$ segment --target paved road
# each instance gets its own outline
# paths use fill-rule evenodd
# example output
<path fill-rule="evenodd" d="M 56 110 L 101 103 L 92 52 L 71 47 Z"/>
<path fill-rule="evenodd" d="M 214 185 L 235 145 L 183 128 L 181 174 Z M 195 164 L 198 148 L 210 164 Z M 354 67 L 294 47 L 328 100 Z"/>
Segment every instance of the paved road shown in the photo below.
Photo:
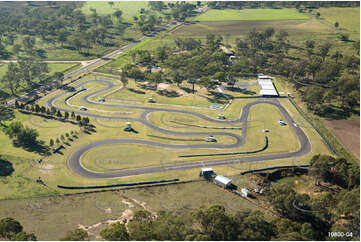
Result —
<path fill-rule="evenodd" d="M 110 139 L 102 140 L 83 146 L 72 154 L 68 161 L 69 168 L 74 172 L 82 176 L 89 178 L 112 178 L 151 173 L 173 170 L 182 170 L 202 167 L 205 166 L 212 166 L 232 164 L 237 164 L 245 162 L 251 162 L 271 160 L 303 156 L 311 152 L 311 145 L 304 131 L 298 126 L 291 125 L 294 121 L 285 108 L 281 105 L 277 99 L 258 99 L 251 103 L 246 104 L 243 109 L 239 118 L 232 120 L 216 120 L 195 112 L 184 110 L 153 107 L 145 107 L 133 105 L 120 104 L 100 103 L 89 100 L 91 97 L 109 90 L 115 86 L 112 82 L 104 80 L 89 80 L 74 87 L 79 88 L 85 84 L 93 82 L 101 82 L 107 85 L 105 88 L 91 93 L 82 97 L 81 101 L 85 103 L 84 105 L 89 104 L 101 106 L 113 106 L 121 108 L 136 109 L 144 110 L 139 118 L 111 116 L 107 116 L 64 108 L 56 108 L 62 111 L 74 112 L 80 114 L 101 119 L 126 120 L 130 120 L 139 122 L 145 125 L 149 128 L 165 134 L 180 136 L 200 136 L 204 137 L 208 135 L 220 136 L 221 135 L 233 137 L 237 142 L 228 145 L 214 143 L 181 145 L 177 144 L 168 144 L 145 140 L 135 139 Z M 96 172 L 88 170 L 81 165 L 80 160 L 82 155 L 87 151 L 98 146 L 110 144 L 142 144 L 172 149 L 210 148 L 227 149 L 240 147 L 245 144 L 246 140 L 248 124 L 248 116 L 251 108 L 258 104 L 270 104 L 276 106 L 280 111 L 284 119 L 290 126 L 293 131 L 297 136 L 300 146 L 299 150 L 292 152 L 236 158 L 221 159 L 209 161 L 193 162 L 152 167 L 113 171 L 114 172 Z M 242 126 L 242 135 L 224 132 L 178 132 L 164 129 L 154 125 L 147 119 L 148 114 L 159 111 L 181 113 L 193 115 L 207 121 L 215 123 L 229 124 L 240 123 Z M 47 106 L 53 106 L 54 101 L 71 93 L 65 91 L 48 100 L 45 104 Z"/>

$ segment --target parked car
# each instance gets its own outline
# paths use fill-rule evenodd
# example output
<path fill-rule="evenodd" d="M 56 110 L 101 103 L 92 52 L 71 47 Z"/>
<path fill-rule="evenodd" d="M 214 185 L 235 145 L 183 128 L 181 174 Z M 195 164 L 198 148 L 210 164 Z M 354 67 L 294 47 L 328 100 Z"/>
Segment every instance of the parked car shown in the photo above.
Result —
<path fill-rule="evenodd" d="M 279 120 L 279 124 L 282 126 L 288 125 L 282 120 Z"/>

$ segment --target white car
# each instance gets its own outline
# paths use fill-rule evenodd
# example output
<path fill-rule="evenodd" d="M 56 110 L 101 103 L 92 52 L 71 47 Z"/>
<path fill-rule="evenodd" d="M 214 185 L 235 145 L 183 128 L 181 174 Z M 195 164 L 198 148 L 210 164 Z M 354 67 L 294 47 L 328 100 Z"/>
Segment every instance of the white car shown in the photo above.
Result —
<path fill-rule="evenodd" d="M 81 111 L 86 111 L 88 109 L 86 107 L 82 106 L 80 108 Z"/>
<path fill-rule="evenodd" d="M 214 136 L 210 136 L 206 138 L 205 141 L 208 142 L 217 142 L 217 141 Z"/>

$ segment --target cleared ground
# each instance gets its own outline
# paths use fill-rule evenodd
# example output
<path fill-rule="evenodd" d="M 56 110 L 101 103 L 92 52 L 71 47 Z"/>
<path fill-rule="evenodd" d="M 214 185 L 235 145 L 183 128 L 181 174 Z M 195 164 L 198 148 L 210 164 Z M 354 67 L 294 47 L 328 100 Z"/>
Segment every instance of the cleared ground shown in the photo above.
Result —
<path fill-rule="evenodd" d="M 360 120 L 333 120 L 331 121 L 327 120 L 323 120 L 327 128 L 331 130 L 335 134 L 346 147 L 348 149 L 352 152 L 356 158 L 360 159 Z"/>

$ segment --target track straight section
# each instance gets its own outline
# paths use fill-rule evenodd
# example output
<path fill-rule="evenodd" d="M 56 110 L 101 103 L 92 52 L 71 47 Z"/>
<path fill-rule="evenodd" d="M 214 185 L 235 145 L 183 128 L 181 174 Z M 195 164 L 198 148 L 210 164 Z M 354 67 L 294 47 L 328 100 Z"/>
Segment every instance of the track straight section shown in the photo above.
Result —
<path fill-rule="evenodd" d="M 251 108 L 258 104 L 269 104 L 278 108 L 285 121 L 292 125 L 295 122 L 285 108 L 279 103 L 278 99 L 272 98 L 257 99 L 256 101 L 246 104 L 243 108 L 240 117 L 234 120 L 219 120 L 213 119 L 199 113 L 185 110 L 172 109 L 155 107 L 146 107 L 133 105 L 101 103 L 88 100 L 93 96 L 103 93 L 115 87 L 115 84 L 106 80 L 89 80 L 74 87 L 76 88 L 92 82 L 100 82 L 108 86 L 102 89 L 81 97 L 81 103 L 103 106 L 110 106 L 122 108 L 144 110 L 141 114 L 139 118 L 129 117 L 107 116 L 64 108 L 57 108 L 58 110 L 71 112 L 99 119 L 128 120 L 139 122 L 151 129 L 155 130 L 162 133 L 177 136 L 198 136 L 212 135 L 233 137 L 236 141 L 234 144 L 219 144 L 215 143 L 199 144 L 169 144 L 137 139 L 111 139 L 101 140 L 84 146 L 74 152 L 70 157 L 68 161 L 68 167 L 77 174 L 89 178 L 112 178 L 176 170 L 183 170 L 208 166 L 212 166 L 271 160 L 289 158 L 303 156 L 307 154 L 311 151 L 311 145 L 308 138 L 302 129 L 298 126 L 290 125 L 293 131 L 297 136 L 300 146 L 298 150 L 293 152 L 234 158 L 197 162 L 188 162 L 181 164 L 168 165 L 115 171 L 111 172 L 96 172 L 88 170 L 81 165 L 80 160 L 82 155 L 87 151 L 98 146 L 113 144 L 141 144 L 165 148 L 174 149 L 208 148 L 221 149 L 226 149 L 239 148 L 245 144 L 247 135 L 248 117 Z M 179 113 L 192 115 L 209 122 L 221 124 L 242 124 L 242 131 L 241 135 L 224 132 L 177 132 L 161 128 L 148 121 L 147 117 L 150 113 L 158 111 Z M 54 101 L 65 96 L 70 94 L 70 92 L 63 92 L 46 101 L 45 105 L 49 107 L 53 106 Z"/>

